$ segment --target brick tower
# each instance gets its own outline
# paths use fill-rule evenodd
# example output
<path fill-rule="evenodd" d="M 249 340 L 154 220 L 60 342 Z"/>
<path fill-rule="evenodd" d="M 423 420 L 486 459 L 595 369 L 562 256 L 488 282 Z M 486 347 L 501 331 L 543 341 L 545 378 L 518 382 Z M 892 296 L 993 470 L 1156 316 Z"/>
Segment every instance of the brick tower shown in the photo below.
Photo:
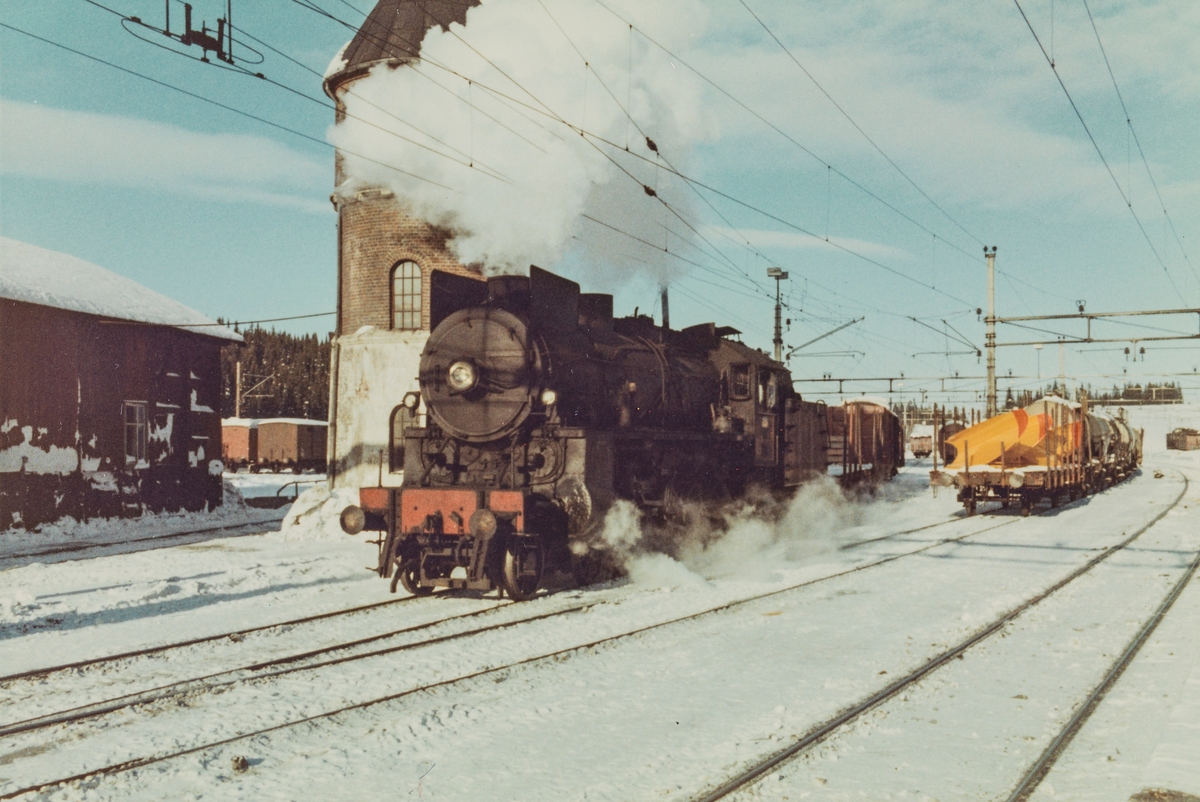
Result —
<path fill-rule="evenodd" d="M 344 191 L 343 159 L 335 155 L 335 191 L 331 198 L 338 212 L 338 303 L 331 375 L 329 474 L 331 488 L 399 486 L 402 461 L 397 452 L 407 415 L 400 405 L 406 393 L 417 390 L 419 356 L 429 335 L 429 276 L 435 269 L 478 278 L 479 273 L 458 263 L 446 247 L 450 233 L 408 215 L 390 190 L 374 187 Z M 477 4 L 476 0 L 380 0 L 357 33 L 336 59 L 324 81 L 325 93 L 336 102 L 339 123 L 344 117 L 346 95 L 354 93 L 354 84 L 380 63 L 396 70 L 418 58 L 420 43 L 431 26 L 465 22 L 466 8 Z"/>

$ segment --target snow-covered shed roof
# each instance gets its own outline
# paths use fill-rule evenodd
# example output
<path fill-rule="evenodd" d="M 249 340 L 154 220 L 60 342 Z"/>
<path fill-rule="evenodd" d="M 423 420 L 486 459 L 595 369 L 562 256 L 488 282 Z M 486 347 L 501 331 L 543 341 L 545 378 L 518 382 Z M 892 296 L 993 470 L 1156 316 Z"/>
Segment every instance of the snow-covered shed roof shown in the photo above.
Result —
<path fill-rule="evenodd" d="M 274 418 L 264 419 L 234 418 L 222 418 L 222 426 L 229 427 L 240 427 L 257 428 L 261 425 L 268 424 L 289 424 L 301 426 L 328 426 L 328 422 L 316 420 L 295 418 Z"/>
<path fill-rule="evenodd" d="M 115 273 L 78 258 L 0 236 L 0 298 L 40 305 L 108 318 L 174 327 L 221 339 L 243 342 L 241 335 L 182 304 Z"/>

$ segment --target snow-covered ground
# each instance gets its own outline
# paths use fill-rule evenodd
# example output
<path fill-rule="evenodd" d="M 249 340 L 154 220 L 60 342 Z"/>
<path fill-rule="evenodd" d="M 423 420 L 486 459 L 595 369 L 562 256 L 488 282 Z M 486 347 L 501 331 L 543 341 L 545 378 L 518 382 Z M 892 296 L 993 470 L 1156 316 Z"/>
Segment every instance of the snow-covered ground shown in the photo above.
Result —
<path fill-rule="evenodd" d="M 777 523 L 736 515 L 726 536 L 707 548 L 685 550 L 680 561 L 630 550 L 630 580 L 549 594 L 518 605 L 468 594 L 446 594 L 228 637 L 70 671 L 0 683 L 0 794 L 147 756 L 182 753 L 167 760 L 26 795 L 46 799 L 355 799 L 373 796 L 458 800 L 691 800 L 965 638 L 1131 535 L 1184 494 L 1183 502 L 1131 544 L 922 680 L 735 794 L 740 799 L 1002 799 L 1110 666 L 1200 549 L 1200 453 L 1164 452 L 1166 430 L 1200 424 L 1200 407 L 1133 409 L 1133 422 L 1146 428 L 1146 469 L 1122 486 L 1028 520 L 1001 511 L 965 519 L 951 492 L 934 497 L 927 486 L 928 461 L 914 461 L 878 496 L 848 500 L 823 483 L 806 488 Z M 288 525 L 202 533 L 191 539 L 92 549 L 55 558 L 0 558 L 0 676 L 244 630 L 393 599 L 372 571 L 376 547 L 337 532 L 336 513 L 347 500 L 316 485 L 287 511 L 241 510 L 240 515 L 287 517 Z M 1194 580 L 1037 789 L 1035 799 L 1127 799 L 1148 788 L 1200 794 L 1200 583 Z M 141 702 L 81 721 L 9 733 L 13 723 L 134 693 Z M 107 524 L 102 540 L 154 535 L 167 524 L 158 520 Z M 242 495 L 266 495 L 298 477 L 238 475 Z M 0 535 L 0 555 L 31 551 L 29 536 Z M 209 679 L 177 689 L 153 690 L 206 675 Z"/>

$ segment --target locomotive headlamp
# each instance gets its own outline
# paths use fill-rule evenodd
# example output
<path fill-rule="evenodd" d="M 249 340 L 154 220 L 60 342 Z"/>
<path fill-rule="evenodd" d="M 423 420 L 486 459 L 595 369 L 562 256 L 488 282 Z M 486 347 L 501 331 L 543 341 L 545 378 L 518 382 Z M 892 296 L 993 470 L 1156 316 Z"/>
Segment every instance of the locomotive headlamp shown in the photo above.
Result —
<path fill-rule="evenodd" d="M 556 403 L 557 399 L 557 393 L 551 389 L 545 389 L 541 395 L 541 400 L 542 404 L 548 407 Z"/>
<path fill-rule="evenodd" d="M 359 507 L 354 505 L 350 505 L 343 510 L 340 516 L 340 525 L 345 533 L 351 535 L 356 535 L 364 530 L 366 523 L 366 516 L 364 511 Z"/>
<path fill-rule="evenodd" d="M 402 405 L 411 412 L 416 410 L 420 403 L 420 393 L 416 392 L 407 392 L 403 398 Z"/>
<path fill-rule="evenodd" d="M 448 385 L 456 392 L 466 392 L 477 384 L 477 372 L 474 364 L 468 361 L 455 361 L 448 369 Z"/>

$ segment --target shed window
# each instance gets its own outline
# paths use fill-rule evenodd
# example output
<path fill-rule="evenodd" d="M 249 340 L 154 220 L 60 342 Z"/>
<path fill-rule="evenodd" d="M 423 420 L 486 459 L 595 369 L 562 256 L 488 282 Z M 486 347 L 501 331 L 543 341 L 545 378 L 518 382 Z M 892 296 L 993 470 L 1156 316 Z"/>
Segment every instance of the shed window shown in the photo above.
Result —
<path fill-rule="evenodd" d="M 393 270 L 392 306 L 393 314 L 393 329 L 402 330 L 418 330 L 422 328 L 422 271 L 417 263 L 409 260 L 398 263 Z"/>
<path fill-rule="evenodd" d="M 125 450 L 127 463 L 143 463 L 146 459 L 147 429 L 147 404 L 143 402 L 124 402 L 123 407 L 125 434 Z"/>
<path fill-rule="evenodd" d="M 751 391 L 751 377 L 750 366 L 747 364 L 733 364 L 730 369 L 730 398 L 734 400 L 744 400 L 750 397 Z"/>

